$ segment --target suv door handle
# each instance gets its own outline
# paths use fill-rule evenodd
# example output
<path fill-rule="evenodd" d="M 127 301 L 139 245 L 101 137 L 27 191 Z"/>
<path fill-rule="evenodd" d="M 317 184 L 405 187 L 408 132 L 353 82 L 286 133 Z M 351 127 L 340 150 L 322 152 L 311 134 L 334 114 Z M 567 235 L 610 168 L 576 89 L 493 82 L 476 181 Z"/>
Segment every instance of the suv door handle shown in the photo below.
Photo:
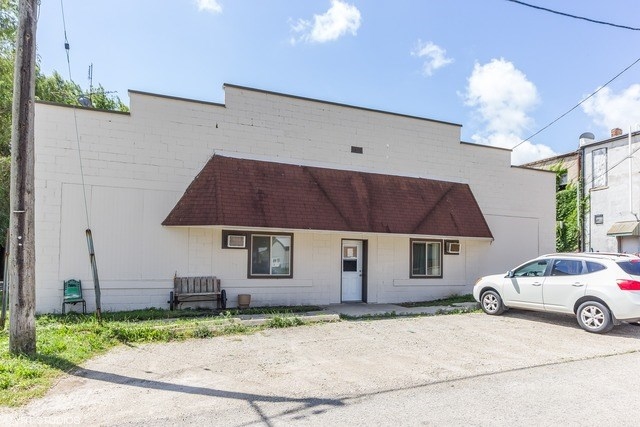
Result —
<path fill-rule="evenodd" d="M 540 282 L 536 282 L 531 284 L 534 286 L 540 286 L 543 284 Z"/>
<path fill-rule="evenodd" d="M 585 285 L 579 282 L 577 282 L 571 285 L 574 287 L 581 287 Z"/>

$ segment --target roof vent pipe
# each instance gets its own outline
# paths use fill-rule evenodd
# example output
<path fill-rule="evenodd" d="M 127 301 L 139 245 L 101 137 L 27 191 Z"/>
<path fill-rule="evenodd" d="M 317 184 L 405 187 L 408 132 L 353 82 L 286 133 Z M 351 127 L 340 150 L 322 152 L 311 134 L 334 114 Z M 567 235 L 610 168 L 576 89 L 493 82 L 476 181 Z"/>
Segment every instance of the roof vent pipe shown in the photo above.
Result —
<path fill-rule="evenodd" d="M 584 132 L 586 133 L 581 134 L 579 138 L 579 146 L 582 147 L 588 144 L 589 144 L 595 140 L 595 137 L 593 133 L 589 132 Z"/>

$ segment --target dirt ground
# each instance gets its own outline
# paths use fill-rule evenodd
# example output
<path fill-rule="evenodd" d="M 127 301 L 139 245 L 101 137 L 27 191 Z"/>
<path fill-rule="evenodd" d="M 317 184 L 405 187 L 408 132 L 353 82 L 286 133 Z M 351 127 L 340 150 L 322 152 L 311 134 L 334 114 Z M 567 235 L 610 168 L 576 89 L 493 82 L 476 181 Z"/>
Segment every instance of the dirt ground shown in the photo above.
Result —
<path fill-rule="evenodd" d="M 283 329 L 271 329 L 252 335 L 223 337 L 162 344 L 123 346 L 90 361 L 74 373 L 62 377 L 45 397 L 20 408 L 0 408 L 0 424 L 80 425 L 314 425 L 429 424 L 439 418 L 419 405 L 412 405 L 412 411 L 398 411 L 396 420 L 385 418 L 385 407 L 364 405 L 386 396 L 391 408 L 393 394 L 415 396 L 427 385 L 448 386 L 449 382 L 474 379 L 482 383 L 489 376 L 499 373 L 533 374 L 529 370 L 628 355 L 640 360 L 640 327 L 625 325 L 615 328 L 609 335 L 595 335 L 582 331 L 572 317 L 510 311 L 505 316 L 493 317 L 478 313 L 430 317 L 330 323 Z M 462 411 L 467 403 L 457 400 L 438 404 L 443 411 L 454 406 Z M 478 400 L 475 384 L 464 398 Z M 475 425 L 496 425 L 495 419 L 487 419 Z"/>

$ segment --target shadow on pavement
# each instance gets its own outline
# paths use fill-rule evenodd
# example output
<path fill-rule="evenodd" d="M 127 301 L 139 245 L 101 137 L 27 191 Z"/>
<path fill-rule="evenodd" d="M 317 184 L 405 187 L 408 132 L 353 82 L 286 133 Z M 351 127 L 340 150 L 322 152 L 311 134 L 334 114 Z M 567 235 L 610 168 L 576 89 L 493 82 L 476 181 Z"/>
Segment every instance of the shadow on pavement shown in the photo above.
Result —
<path fill-rule="evenodd" d="M 70 375 L 82 378 L 122 385 L 158 390 L 229 399 L 235 399 L 248 402 L 266 425 L 271 425 L 269 417 L 259 407 L 258 403 L 298 403 L 300 407 L 287 411 L 279 416 L 316 408 L 315 413 L 323 412 L 327 409 L 321 409 L 322 406 L 335 407 L 345 406 L 344 399 L 302 398 L 298 398 L 227 391 L 203 387 L 198 387 L 120 375 L 115 373 L 103 372 L 80 367 L 65 359 L 52 355 L 40 355 L 33 358 L 58 369 L 62 369 Z"/>
<path fill-rule="evenodd" d="M 575 315 L 564 314 L 514 309 L 509 309 L 501 316 L 520 319 L 551 325 L 555 325 L 571 329 L 582 330 L 578 324 Z M 640 339 L 640 326 L 622 322 L 622 325 L 617 325 L 609 332 L 601 336 L 611 335 L 612 336 L 636 339 Z M 583 331 L 585 334 L 597 336 L 599 335 Z"/>

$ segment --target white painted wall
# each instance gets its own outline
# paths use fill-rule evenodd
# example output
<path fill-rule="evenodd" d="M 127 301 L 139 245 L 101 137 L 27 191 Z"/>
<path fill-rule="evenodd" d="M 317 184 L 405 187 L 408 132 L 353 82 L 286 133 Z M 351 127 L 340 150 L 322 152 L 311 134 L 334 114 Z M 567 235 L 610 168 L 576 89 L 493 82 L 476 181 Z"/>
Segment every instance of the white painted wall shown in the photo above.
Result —
<path fill-rule="evenodd" d="M 340 302 L 340 245 L 343 238 L 369 241 L 368 302 L 394 302 L 429 299 L 456 293 L 467 293 L 477 276 L 507 269 L 537 254 L 553 251 L 555 218 L 554 177 L 551 173 L 510 167 L 510 151 L 460 143 L 460 127 L 456 125 L 228 86 L 224 106 L 132 92 L 130 115 L 37 103 L 36 108 L 36 202 L 37 311 L 60 311 L 63 279 L 79 278 L 93 309 L 93 285 L 85 239 L 87 223 L 84 200 L 86 195 L 89 223 L 93 232 L 102 292 L 103 310 L 122 310 L 152 306 L 165 307 L 174 274 L 219 276 L 233 306 L 238 293 L 252 293 L 252 305 L 301 304 L 322 304 Z M 495 241 L 462 239 L 462 252 L 460 256 L 444 255 L 444 279 L 409 279 L 409 238 L 419 236 L 294 231 L 294 275 L 292 279 L 247 280 L 247 250 L 221 250 L 221 227 L 197 228 L 161 227 L 161 223 L 214 152 L 257 159 L 469 183 L 494 235 Z M 84 178 L 84 196 L 74 121 L 76 114 Z M 351 154 L 351 145 L 363 147 L 363 154 Z"/>
<path fill-rule="evenodd" d="M 590 144 L 584 147 L 584 171 L 585 193 L 589 198 L 590 211 L 585 214 L 585 250 L 601 252 L 618 252 L 618 244 L 616 237 L 608 236 L 607 232 L 614 223 L 624 221 L 637 221 L 640 216 L 640 164 L 637 159 L 638 154 L 636 150 L 640 149 L 640 135 L 635 134 L 632 138 L 632 155 L 629 160 L 629 154 L 628 135 Z M 594 188 L 592 176 L 593 162 L 593 151 L 603 148 L 607 148 L 607 186 Z M 623 237 L 623 250 L 632 253 L 640 252 L 640 241 L 634 237 Z M 629 188 L 629 162 L 631 162 L 631 171 L 633 194 L 630 205 Z M 594 219 L 596 215 L 603 215 L 603 224 L 595 224 Z"/>

